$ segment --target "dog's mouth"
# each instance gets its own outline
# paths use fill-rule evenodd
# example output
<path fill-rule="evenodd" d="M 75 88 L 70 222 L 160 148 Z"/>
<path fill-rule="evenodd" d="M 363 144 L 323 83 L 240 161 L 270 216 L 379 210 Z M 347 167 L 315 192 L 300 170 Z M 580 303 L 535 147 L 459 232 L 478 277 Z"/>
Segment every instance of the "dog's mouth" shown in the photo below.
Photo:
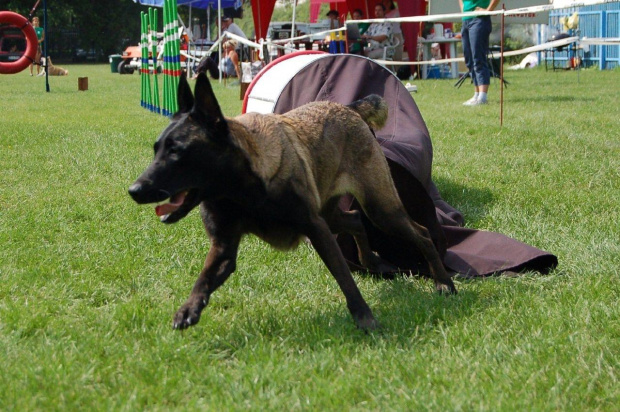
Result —
<path fill-rule="evenodd" d="M 199 202 L 198 190 L 185 190 L 177 193 L 162 202 L 158 203 L 155 208 L 156 215 L 158 216 L 163 223 L 173 223 L 179 220 L 188 214 Z"/>

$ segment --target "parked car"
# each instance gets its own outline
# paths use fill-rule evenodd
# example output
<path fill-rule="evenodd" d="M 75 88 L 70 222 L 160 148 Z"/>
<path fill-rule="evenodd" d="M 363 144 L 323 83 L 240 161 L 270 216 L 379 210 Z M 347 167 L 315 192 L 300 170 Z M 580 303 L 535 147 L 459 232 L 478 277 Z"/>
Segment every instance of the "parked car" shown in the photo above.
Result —
<path fill-rule="evenodd" d="M 25 38 L 21 30 L 13 26 L 4 25 L 0 27 L 0 62 L 13 62 L 19 60 L 25 51 L 27 46 Z"/>
<path fill-rule="evenodd" d="M 133 46 L 129 46 L 122 52 L 122 60 L 118 66 L 118 72 L 121 74 L 133 74 L 134 71 L 141 69 L 141 48 L 138 44 Z M 195 42 L 188 43 L 182 42 L 180 47 L 182 52 L 192 55 L 199 59 L 202 58 L 213 44 L 213 42 L 204 39 L 200 39 Z M 158 53 L 161 53 L 163 49 L 163 33 L 158 32 L 157 35 L 158 43 L 157 47 Z M 158 73 L 161 73 L 163 68 L 163 62 L 160 58 L 157 63 L 157 69 Z M 186 68 L 186 57 L 182 55 L 181 58 L 181 66 Z M 149 59 L 152 59 L 152 51 L 149 47 Z M 152 67 L 149 68 L 152 72 Z"/>
<path fill-rule="evenodd" d="M 26 49 L 26 38 L 22 35 L 13 34 L 9 34 L 0 38 L 0 61 L 5 63 L 12 62 L 16 61 L 20 59 L 24 53 Z"/>
<path fill-rule="evenodd" d="M 72 59 L 73 63 L 95 62 L 102 61 L 104 55 L 102 50 L 97 50 L 93 48 L 86 50 L 81 48 L 77 48 L 74 52 Z"/>

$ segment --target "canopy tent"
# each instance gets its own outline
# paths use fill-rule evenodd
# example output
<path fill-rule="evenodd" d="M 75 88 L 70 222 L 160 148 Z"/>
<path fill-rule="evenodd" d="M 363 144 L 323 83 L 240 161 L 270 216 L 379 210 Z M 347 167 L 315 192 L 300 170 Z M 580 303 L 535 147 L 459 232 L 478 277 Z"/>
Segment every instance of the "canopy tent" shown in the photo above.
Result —
<path fill-rule="evenodd" d="M 268 28 L 275 4 L 276 0 L 252 0 L 252 8 L 255 31 L 256 39 L 265 38 L 268 30 Z M 177 6 L 186 6 L 194 8 L 205 9 L 212 8 L 217 9 L 218 5 L 223 8 L 241 7 L 242 0 L 177 0 Z M 144 5 L 149 6 L 163 7 L 164 0 L 134 0 L 134 2 Z"/>
<path fill-rule="evenodd" d="M 377 3 L 377 0 L 311 0 L 310 17 L 310 22 L 315 22 L 317 18 L 322 18 L 318 14 L 322 3 L 330 3 L 330 9 L 336 9 L 342 17 L 356 9 L 361 9 L 365 18 L 374 18 L 374 7 Z M 411 51 L 417 50 L 417 40 L 420 29 L 419 23 L 401 23 L 401 27 L 405 41 L 405 47 L 409 52 L 409 57 L 410 61 L 415 60 L 416 53 Z M 402 1 L 398 2 L 398 9 L 401 17 L 416 16 L 426 15 L 426 4 L 425 0 L 410 0 L 408 1 Z M 274 0 L 263 0 L 266 1 L 276 1 Z"/>
<path fill-rule="evenodd" d="M 266 38 L 269 25 L 273 12 L 276 0 L 251 0 L 256 39 Z M 334 9 L 338 10 L 341 15 L 347 15 L 349 11 L 359 8 L 363 11 L 366 18 L 373 18 L 374 6 L 377 0 L 339 0 L 331 1 L 327 0 Z M 403 23 L 401 26 L 405 42 L 405 48 L 410 51 L 409 54 L 410 61 L 414 61 L 416 53 L 410 52 L 417 49 L 417 41 L 419 30 L 419 23 Z M 222 8 L 233 7 L 237 6 L 242 2 L 239 0 L 177 0 L 178 5 L 182 5 L 200 8 L 207 8 L 212 7 L 216 9 L 219 1 Z M 410 16 L 418 16 L 426 14 L 426 4 L 425 0 L 411 0 L 399 2 L 398 6 L 401 17 Z M 164 0 L 135 0 L 133 1 L 141 4 L 162 7 Z"/>
<path fill-rule="evenodd" d="M 337 10 L 340 17 L 341 16 L 345 15 L 349 12 L 347 5 L 346 0 L 311 0 L 310 5 L 310 23 L 316 23 L 318 18 L 325 18 L 325 16 L 319 16 L 321 6 L 325 3 L 329 3 L 330 5 L 329 10 Z"/>
<path fill-rule="evenodd" d="M 212 8 L 217 10 L 219 6 L 224 9 L 227 8 L 236 8 L 241 7 L 243 1 L 239 0 L 177 0 L 177 6 L 186 6 L 190 7 L 190 21 L 191 19 L 191 8 L 206 9 Z M 136 3 L 147 6 L 164 7 L 164 0 L 132 0 Z M 191 26 L 189 26 L 191 30 Z"/>
<path fill-rule="evenodd" d="M 241 3 L 237 0 L 177 0 L 177 4 L 180 5 L 193 7 L 201 9 L 205 9 L 210 7 L 217 8 L 220 3 L 222 8 L 235 7 Z M 134 2 L 144 5 L 160 7 L 163 7 L 164 0 L 134 0 Z"/>

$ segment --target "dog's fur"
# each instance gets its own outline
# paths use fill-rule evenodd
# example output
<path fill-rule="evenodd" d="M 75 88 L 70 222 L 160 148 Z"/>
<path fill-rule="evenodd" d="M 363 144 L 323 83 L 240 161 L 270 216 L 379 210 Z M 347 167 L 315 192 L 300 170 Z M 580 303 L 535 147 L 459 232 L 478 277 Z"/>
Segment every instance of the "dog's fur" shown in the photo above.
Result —
<path fill-rule="evenodd" d="M 41 58 L 42 65 L 47 72 L 50 76 L 65 76 L 69 74 L 69 71 L 63 68 L 56 66 L 54 66 L 50 57 L 46 57 L 48 58 Z"/>
<path fill-rule="evenodd" d="M 278 249 L 293 249 L 304 236 L 308 238 L 338 283 L 345 296 L 349 309 L 359 328 L 374 329 L 377 323 L 357 287 L 332 233 L 345 232 L 353 234 L 357 242 L 361 262 L 371 270 L 384 264 L 371 250 L 358 212 L 342 212 L 337 205 L 338 197 L 348 192 L 354 195 L 375 225 L 421 251 L 429 263 L 437 289 L 441 292 L 457 293 L 425 228 L 412 221 L 407 214 L 394 187 L 386 161 L 369 125 L 381 128 L 387 117 L 387 104 L 378 96 L 374 95 L 346 106 L 330 102 L 313 102 L 281 115 L 246 114 L 233 118 L 224 118 L 207 77 L 202 74 L 198 77 L 194 97 L 185 79 L 181 77 L 178 94 L 179 110 L 155 143 L 155 157 L 152 163 L 128 190 L 134 200 L 140 204 L 160 202 L 170 198 L 169 203 L 157 206 L 156 211 L 164 223 L 175 223 L 200 204 L 201 214 L 211 245 L 204 267 L 187 301 L 176 313 L 173 324 L 179 330 L 197 323 L 211 295 L 235 269 L 239 243 L 244 234 L 252 232 Z"/>

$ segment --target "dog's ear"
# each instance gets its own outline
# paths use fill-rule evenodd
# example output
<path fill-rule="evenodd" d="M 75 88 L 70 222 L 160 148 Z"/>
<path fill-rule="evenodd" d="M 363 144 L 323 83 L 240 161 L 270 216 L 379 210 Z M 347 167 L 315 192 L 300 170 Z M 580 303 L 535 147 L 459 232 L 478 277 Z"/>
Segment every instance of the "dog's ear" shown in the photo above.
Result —
<path fill-rule="evenodd" d="M 197 79 L 195 90 L 195 95 L 194 110 L 200 113 L 206 117 L 213 120 L 216 124 L 221 121 L 224 121 L 224 117 L 222 113 L 211 85 L 207 77 L 204 73 L 200 73 Z"/>
<path fill-rule="evenodd" d="M 184 113 L 190 112 L 194 105 L 194 98 L 192 94 L 191 89 L 184 75 L 180 76 L 178 88 L 177 93 L 177 100 L 179 108 L 179 112 Z"/>

